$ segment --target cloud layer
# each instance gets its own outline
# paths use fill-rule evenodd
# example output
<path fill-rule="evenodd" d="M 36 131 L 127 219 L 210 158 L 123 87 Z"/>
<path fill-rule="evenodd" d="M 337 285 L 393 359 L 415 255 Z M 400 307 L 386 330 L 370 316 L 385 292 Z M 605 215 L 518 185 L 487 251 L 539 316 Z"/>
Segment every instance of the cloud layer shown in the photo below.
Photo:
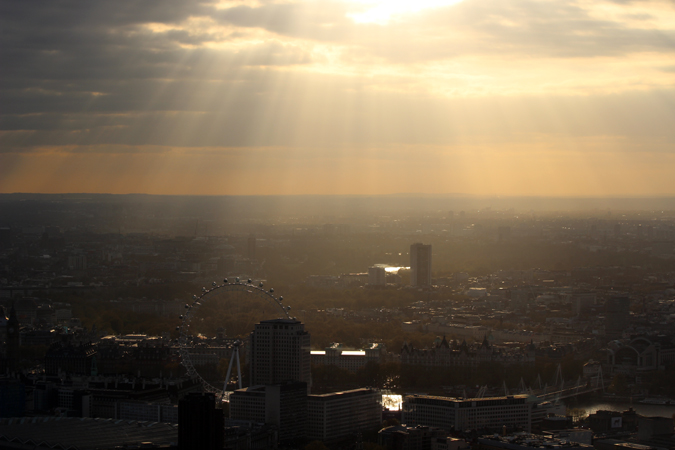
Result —
<path fill-rule="evenodd" d="M 675 7 L 671 1 L 471 0 L 429 3 L 426 8 L 405 12 L 405 4 L 328 1 L 205 1 L 153 0 L 143 1 L 38 0 L 0 2 L 0 100 L 0 191 L 73 191 L 183 193 L 339 193 L 400 192 L 406 189 L 431 192 L 469 191 L 461 183 L 478 193 L 529 194 L 617 193 L 628 188 L 648 194 L 675 193 L 661 173 L 672 164 L 675 140 Z M 225 169 L 233 183 L 194 190 L 196 175 L 185 173 L 189 166 L 198 171 L 224 160 L 237 161 Z M 242 175 L 249 164 L 286 178 L 284 192 L 272 183 L 253 182 Z M 400 185 L 408 170 L 428 183 L 416 189 Z M 548 174 L 557 187 L 542 191 L 533 170 Z M 507 157 L 510 174 L 498 176 L 489 163 Z M 636 179 L 613 192 L 601 180 Z M 474 181 L 488 171 L 493 180 L 481 186 Z M 67 187 L 57 182 L 70 168 L 73 172 Z M 618 158 L 623 163 L 601 167 L 605 158 Z M 565 184 L 583 172 L 586 182 Z M 562 158 L 557 171 L 546 168 Z M 123 187 L 109 180 L 127 179 Z M 160 181 L 171 174 L 173 182 Z"/>

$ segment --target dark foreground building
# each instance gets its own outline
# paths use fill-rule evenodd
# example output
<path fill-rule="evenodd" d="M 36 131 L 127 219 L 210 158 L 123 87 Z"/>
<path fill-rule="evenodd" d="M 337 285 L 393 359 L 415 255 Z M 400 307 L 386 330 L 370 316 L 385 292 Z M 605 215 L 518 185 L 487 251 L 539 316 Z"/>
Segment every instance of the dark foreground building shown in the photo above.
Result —
<path fill-rule="evenodd" d="M 216 399 L 215 394 L 190 393 L 179 401 L 179 419 L 178 440 L 179 450 L 222 450 L 224 443 L 224 417 L 222 409 L 216 409 Z"/>

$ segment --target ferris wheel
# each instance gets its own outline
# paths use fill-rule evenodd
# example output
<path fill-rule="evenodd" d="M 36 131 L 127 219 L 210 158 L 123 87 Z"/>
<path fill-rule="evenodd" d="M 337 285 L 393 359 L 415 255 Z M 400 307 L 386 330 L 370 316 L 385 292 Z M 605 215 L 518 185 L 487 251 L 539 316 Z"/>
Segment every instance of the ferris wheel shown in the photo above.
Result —
<path fill-rule="evenodd" d="M 224 279 L 222 285 L 214 281 L 210 287 L 203 287 L 200 295 L 194 295 L 190 303 L 185 303 L 185 313 L 180 316 L 181 324 L 177 328 L 180 334 L 178 340 L 181 363 L 186 369 L 188 376 L 195 378 L 201 383 L 205 392 L 215 393 L 221 398 L 225 396 L 233 366 L 236 362 L 239 386 L 241 389 L 241 367 L 239 361 L 239 349 L 243 344 L 244 337 L 253 330 L 254 324 L 262 319 L 277 318 L 296 319 L 290 316 L 291 307 L 283 304 L 283 296 L 274 296 L 274 289 L 265 290 L 262 283 L 254 284 L 251 279 L 242 282 L 238 277 L 230 280 Z M 200 374 L 195 366 L 199 356 L 196 352 L 200 350 L 209 351 L 209 347 L 199 349 L 200 341 L 209 341 L 202 333 L 214 333 L 217 326 L 221 331 L 224 325 L 238 338 L 226 340 L 230 357 L 228 369 L 221 388 L 211 377 Z"/>

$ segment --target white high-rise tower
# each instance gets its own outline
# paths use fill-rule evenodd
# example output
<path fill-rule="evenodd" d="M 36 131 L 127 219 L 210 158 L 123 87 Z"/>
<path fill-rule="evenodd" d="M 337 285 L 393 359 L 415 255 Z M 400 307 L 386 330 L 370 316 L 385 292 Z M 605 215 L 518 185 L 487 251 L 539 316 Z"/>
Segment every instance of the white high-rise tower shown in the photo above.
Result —
<path fill-rule="evenodd" d="M 251 386 L 260 385 L 271 385 L 293 381 L 299 381 L 307 383 L 309 388 L 311 381 L 310 350 L 310 336 L 300 321 L 289 319 L 264 320 L 255 325 L 255 329 L 251 335 L 250 360 Z"/>

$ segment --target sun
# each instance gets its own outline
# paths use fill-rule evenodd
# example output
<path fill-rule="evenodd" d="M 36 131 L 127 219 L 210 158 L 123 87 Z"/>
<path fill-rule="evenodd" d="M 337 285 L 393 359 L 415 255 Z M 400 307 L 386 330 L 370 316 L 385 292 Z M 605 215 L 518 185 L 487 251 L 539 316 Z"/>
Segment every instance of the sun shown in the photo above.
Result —
<path fill-rule="evenodd" d="M 375 23 L 383 25 L 387 24 L 393 17 L 414 13 L 427 9 L 435 8 L 453 5 L 459 3 L 464 0 L 418 0 L 414 2 L 407 0 L 357 0 L 349 3 L 359 4 L 359 12 L 349 13 L 348 16 L 358 23 Z M 365 4 L 365 9 L 362 8 Z"/>

